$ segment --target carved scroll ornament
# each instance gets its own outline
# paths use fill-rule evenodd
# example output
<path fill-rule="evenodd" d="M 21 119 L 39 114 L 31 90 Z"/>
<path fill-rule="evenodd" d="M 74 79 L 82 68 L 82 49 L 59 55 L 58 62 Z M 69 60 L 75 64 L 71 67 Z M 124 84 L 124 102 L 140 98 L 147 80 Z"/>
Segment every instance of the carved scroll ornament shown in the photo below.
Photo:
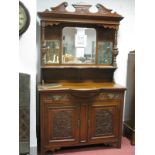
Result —
<path fill-rule="evenodd" d="M 66 2 L 64 2 L 59 5 L 55 7 L 52 7 L 50 8 L 51 10 L 46 9 L 44 12 L 45 13 L 60 13 L 75 14 L 85 14 L 100 15 L 104 15 L 114 17 L 118 17 L 122 18 L 122 16 L 115 12 L 114 12 L 110 9 L 108 9 L 104 6 L 100 4 L 97 4 L 96 7 L 98 10 L 97 12 L 93 13 L 89 11 L 90 7 L 92 7 L 92 5 L 80 4 L 72 4 L 73 8 L 74 6 L 75 11 L 73 12 L 68 12 L 66 9 L 66 8 L 68 5 L 68 3 Z"/>

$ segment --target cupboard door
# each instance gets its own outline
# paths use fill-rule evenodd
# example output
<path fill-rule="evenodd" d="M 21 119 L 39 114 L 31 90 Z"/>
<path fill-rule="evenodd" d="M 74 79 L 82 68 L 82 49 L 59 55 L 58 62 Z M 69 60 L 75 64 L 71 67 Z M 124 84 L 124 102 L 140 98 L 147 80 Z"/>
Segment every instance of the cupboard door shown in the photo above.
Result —
<path fill-rule="evenodd" d="M 90 106 L 89 113 L 89 118 L 88 122 L 89 126 L 89 142 L 93 143 L 98 142 L 96 143 L 105 142 L 111 140 L 111 141 L 117 138 L 119 133 L 119 128 L 118 123 L 119 125 L 118 114 L 118 108 L 116 104 L 109 104 L 111 105 L 100 103 L 101 102 L 97 103 L 96 103 Z"/>
<path fill-rule="evenodd" d="M 79 108 L 77 106 L 73 105 L 63 106 L 64 105 L 54 106 L 48 104 L 45 109 L 45 126 L 44 131 L 46 136 L 45 137 L 45 141 L 47 145 L 53 144 L 56 145 L 56 144 L 63 145 L 74 144 L 78 142 L 79 132 L 79 120 L 78 116 L 79 112 Z"/>

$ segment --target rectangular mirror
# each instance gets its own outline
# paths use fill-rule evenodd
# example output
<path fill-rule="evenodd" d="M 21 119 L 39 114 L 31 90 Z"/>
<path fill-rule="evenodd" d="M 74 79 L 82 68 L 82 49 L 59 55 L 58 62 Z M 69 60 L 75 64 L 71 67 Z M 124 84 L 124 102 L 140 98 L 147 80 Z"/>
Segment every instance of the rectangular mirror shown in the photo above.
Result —
<path fill-rule="evenodd" d="M 62 64 L 95 64 L 96 54 L 96 30 L 93 28 L 74 27 L 64 27 L 62 33 L 62 45 L 63 49 L 62 53 Z"/>
<path fill-rule="evenodd" d="M 98 42 L 98 64 L 112 64 L 112 55 L 113 47 L 113 43 L 108 41 L 101 41 L 103 42 Z"/>
<path fill-rule="evenodd" d="M 45 40 L 43 44 L 43 49 L 42 47 L 43 53 L 43 64 L 54 64 L 59 63 L 59 59 L 60 47 L 60 41 L 58 40 Z"/>

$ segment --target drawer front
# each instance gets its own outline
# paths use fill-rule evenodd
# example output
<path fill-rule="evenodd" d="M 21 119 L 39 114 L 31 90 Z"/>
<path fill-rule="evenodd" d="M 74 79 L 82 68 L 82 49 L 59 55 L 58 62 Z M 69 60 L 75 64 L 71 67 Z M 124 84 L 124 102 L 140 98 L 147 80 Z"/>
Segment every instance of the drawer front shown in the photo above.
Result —
<path fill-rule="evenodd" d="M 122 94 L 118 92 L 119 93 L 115 92 L 102 92 L 97 96 L 96 96 L 95 100 L 99 101 L 108 100 L 118 100 L 122 99 L 123 95 Z"/>
<path fill-rule="evenodd" d="M 40 99 L 44 101 L 46 101 L 49 102 L 47 101 L 52 102 L 59 102 L 70 101 L 71 100 L 71 96 L 69 94 L 63 93 L 48 93 L 44 94 L 41 94 L 40 98 L 41 97 Z"/>

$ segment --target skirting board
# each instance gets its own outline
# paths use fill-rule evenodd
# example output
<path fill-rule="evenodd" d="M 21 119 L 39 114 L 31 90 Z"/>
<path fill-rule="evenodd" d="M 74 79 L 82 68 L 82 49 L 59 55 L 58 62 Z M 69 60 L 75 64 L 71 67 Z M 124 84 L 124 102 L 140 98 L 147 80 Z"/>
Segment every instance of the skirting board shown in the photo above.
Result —
<path fill-rule="evenodd" d="M 135 131 L 131 125 L 125 122 L 123 124 L 123 135 L 128 138 L 130 139 L 131 145 L 135 145 Z"/>

